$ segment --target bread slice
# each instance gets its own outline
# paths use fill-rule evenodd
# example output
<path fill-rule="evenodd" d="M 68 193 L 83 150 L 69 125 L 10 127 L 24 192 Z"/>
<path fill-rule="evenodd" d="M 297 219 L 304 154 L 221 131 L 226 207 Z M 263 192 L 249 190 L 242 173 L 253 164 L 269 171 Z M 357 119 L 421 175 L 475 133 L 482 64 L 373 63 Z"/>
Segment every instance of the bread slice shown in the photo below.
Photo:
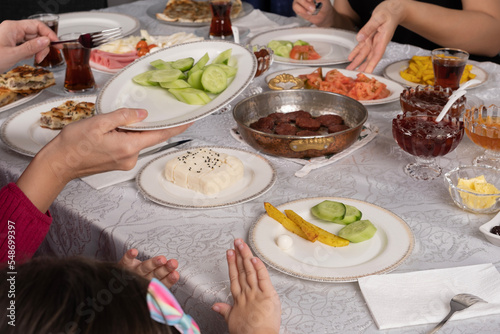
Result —
<path fill-rule="evenodd" d="M 69 100 L 58 106 L 53 108 L 49 111 L 43 112 L 41 113 L 40 124 L 41 127 L 52 129 L 62 129 L 66 125 L 79 120 L 88 118 L 92 117 L 95 113 L 95 104 L 90 102 L 80 102 Z"/>
<path fill-rule="evenodd" d="M 4 106 L 13 102 L 18 99 L 18 95 L 17 93 L 5 88 L 0 88 L 0 107 Z"/>
<path fill-rule="evenodd" d="M 0 76 L 0 88 L 6 88 L 17 93 L 28 94 L 34 93 L 51 86 L 55 84 L 55 79 L 53 73 L 40 67 L 35 67 L 27 65 L 21 65 Z"/>

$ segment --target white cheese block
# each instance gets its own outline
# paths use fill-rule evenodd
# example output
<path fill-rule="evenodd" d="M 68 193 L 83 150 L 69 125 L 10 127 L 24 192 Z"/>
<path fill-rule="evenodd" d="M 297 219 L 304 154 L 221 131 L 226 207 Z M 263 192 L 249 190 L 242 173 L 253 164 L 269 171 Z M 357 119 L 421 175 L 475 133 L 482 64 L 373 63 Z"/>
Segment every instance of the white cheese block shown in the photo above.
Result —
<path fill-rule="evenodd" d="M 164 174 L 167 180 L 179 186 L 199 192 L 208 195 L 212 195 L 216 194 L 232 185 L 242 178 L 244 174 L 244 165 L 238 158 L 224 153 L 220 153 L 207 148 L 200 148 L 187 151 L 187 152 L 172 159 L 167 162 L 164 170 Z"/>

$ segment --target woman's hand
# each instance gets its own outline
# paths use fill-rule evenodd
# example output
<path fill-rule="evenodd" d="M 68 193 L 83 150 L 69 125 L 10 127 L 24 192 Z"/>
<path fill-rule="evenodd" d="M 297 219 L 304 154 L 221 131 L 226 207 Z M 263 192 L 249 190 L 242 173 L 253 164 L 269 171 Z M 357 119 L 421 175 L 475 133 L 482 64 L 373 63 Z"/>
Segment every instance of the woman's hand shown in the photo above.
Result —
<path fill-rule="evenodd" d="M 227 251 L 227 259 L 229 271 L 230 283 L 231 292 L 234 300 L 234 306 L 224 303 L 217 303 L 213 305 L 213 310 L 224 316 L 231 334 L 243 333 L 248 334 L 262 334 L 279 333 L 281 318 L 281 306 L 279 298 L 272 284 L 266 268 L 262 261 L 253 255 L 247 244 L 241 239 L 236 239 L 234 243 L 235 249 Z"/>
<path fill-rule="evenodd" d="M 319 11 L 317 15 L 313 15 L 316 8 L 313 0 L 294 0 L 292 6 L 293 9 L 297 15 L 314 24 L 319 27 L 333 27 L 334 12 L 334 8 L 329 0 L 317 0 L 318 3 L 321 2 L 323 3 L 321 10 Z"/>
<path fill-rule="evenodd" d="M 133 248 L 127 251 L 118 264 L 127 269 L 149 280 L 156 278 L 162 282 L 166 287 L 170 288 L 179 281 L 179 274 L 176 270 L 178 267 L 178 262 L 174 259 L 167 260 L 165 256 L 160 255 L 144 261 L 137 260 L 138 250 Z"/>
<path fill-rule="evenodd" d="M 147 115 L 147 111 L 140 109 L 129 109 L 123 108 L 110 113 L 98 115 L 66 125 L 61 132 L 38 153 L 17 182 L 18 186 L 41 212 L 46 212 L 53 201 L 68 182 L 76 178 L 113 170 L 130 170 L 136 165 L 139 152 L 143 149 L 160 143 L 186 130 L 191 124 L 166 129 L 150 131 L 126 131 L 118 129 L 118 127 L 142 121 Z"/>
<path fill-rule="evenodd" d="M 0 61 L 0 73 L 3 73 L 20 61 L 35 56 L 36 62 L 41 62 L 49 52 L 50 41 L 58 41 L 57 35 L 47 26 L 40 21 L 36 20 L 27 20 L 15 21 L 5 20 L 0 25 L 0 53 L 3 57 Z"/>
<path fill-rule="evenodd" d="M 372 73 L 378 63 L 383 56 L 386 48 L 388 44 L 391 40 L 397 27 L 404 19 L 405 14 L 403 2 L 396 0 L 388 0 L 383 2 L 375 8 L 370 19 L 357 34 L 358 45 L 353 50 L 347 59 L 352 62 L 346 68 L 352 70 L 357 69 L 363 72 Z"/>

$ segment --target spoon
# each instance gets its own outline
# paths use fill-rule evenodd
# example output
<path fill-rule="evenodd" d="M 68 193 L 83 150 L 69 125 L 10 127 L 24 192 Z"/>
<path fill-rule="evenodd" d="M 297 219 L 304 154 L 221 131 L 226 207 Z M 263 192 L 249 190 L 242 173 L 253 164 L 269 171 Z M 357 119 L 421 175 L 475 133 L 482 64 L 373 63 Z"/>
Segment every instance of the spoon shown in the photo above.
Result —
<path fill-rule="evenodd" d="M 458 294 L 453 297 L 450 302 L 450 307 L 451 309 L 447 316 L 435 327 L 427 334 L 432 334 L 437 332 L 451 317 L 455 312 L 463 310 L 479 302 L 485 302 L 484 300 L 474 295 L 465 293 L 463 294 Z"/>
<path fill-rule="evenodd" d="M 472 85 L 480 83 L 480 81 L 476 79 L 474 79 L 466 82 L 449 97 L 448 101 L 438 116 L 435 120 L 436 123 L 440 122 L 444 117 L 455 101 L 456 101 L 461 97 L 466 94 L 466 88 L 467 88 Z"/>

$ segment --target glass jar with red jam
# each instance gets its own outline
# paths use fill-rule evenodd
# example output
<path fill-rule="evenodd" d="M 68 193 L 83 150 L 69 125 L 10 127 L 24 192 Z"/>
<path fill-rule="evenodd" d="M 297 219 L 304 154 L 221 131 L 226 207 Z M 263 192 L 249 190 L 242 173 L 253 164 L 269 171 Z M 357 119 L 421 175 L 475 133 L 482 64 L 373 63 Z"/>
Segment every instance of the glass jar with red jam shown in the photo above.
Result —
<path fill-rule="evenodd" d="M 444 88 L 440 86 L 419 86 L 413 87 L 408 87 L 404 89 L 400 96 L 400 102 L 403 113 L 420 113 L 425 112 L 437 116 L 446 104 L 453 91 L 451 88 Z M 449 115 L 456 117 L 461 117 L 465 110 L 466 102 L 465 96 L 463 96 L 454 103 L 448 112 Z"/>

